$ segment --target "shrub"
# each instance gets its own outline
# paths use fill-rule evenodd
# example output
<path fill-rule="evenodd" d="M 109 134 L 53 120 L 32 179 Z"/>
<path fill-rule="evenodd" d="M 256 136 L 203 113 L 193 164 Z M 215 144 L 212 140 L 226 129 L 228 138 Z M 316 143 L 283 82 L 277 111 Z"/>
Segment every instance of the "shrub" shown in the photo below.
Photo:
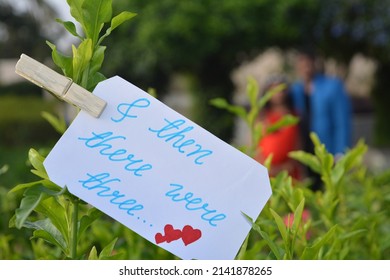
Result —
<path fill-rule="evenodd" d="M 278 259 L 390 259 L 390 171 L 375 175 L 370 173 L 361 161 L 367 148 L 363 142 L 359 142 L 356 146 L 345 154 L 339 161 L 335 161 L 332 155 L 327 152 L 316 136 L 311 134 L 315 145 L 315 155 L 309 154 L 300 151 L 292 152 L 291 156 L 308 166 L 320 175 L 324 187 L 323 191 L 312 192 L 309 188 L 310 182 L 297 182 L 292 180 L 285 171 L 272 178 L 273 195 L 258 219 L 253 225 L 253 229 L 262 239 L 252 239 L 251 248 L 243 254 L 243 258 Z"/>
<path fill-rule="evenodd" d="M 257 220 L 252 222 L 253 230 L 241 249 L 238 258 L 247 259 L 390 259 L 390 170 L 380 174 L 373 174 L 363 165 L 363 159 L 368 147 L 361 141 L 341 158 L 336 160 L 325 148 L 316 135 L 312 132 L 311 136 L 314 146 L 314 154 L 298 151 L 290 152 L 290 157 L 309 167 L 320 176 L 323 187 L 322 191 L 313 192 L 310 188 L 311 184 L 310 180 L 298 181 L 294 180 L 284 171 L 271 178 L 271 183 L 273 194 Z M 250 78 L 246 92 L 251 103 L 251 108 L 249 112 L 238 106 L 229 104 L 223 99 L 212 99 L 212 104 L 218 107 L 229 111 L 244 120 L 250 129 L 252 142 L 250 147 L 243 148 L 249 155 L 253 156 L 258 142 L 268 131 L 264 130 L 262 124 L 255 122 L 255 117 L 260 111 L 273 94 L 277 93 L 280 89 L 273 90 L 265 94 L 262 98 L 258 98 L 258 86 L 254 80 Z M 295 122 L 294 118 L 287 116 L 278 122 L 276 129 Z M 271 161 L 269 157 L 265 162 L 269 169 Z"/>

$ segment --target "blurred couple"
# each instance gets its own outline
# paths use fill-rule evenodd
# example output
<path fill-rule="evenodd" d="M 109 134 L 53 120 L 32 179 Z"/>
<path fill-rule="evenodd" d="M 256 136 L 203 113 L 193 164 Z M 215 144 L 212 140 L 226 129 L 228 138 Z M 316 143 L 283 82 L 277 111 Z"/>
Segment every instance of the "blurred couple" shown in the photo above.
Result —
<path fill-rule="evenodd" d="M 287 114 L 298 116 L 300 120 L 298 124 L 285 127 L 264 137 L 258 145 L 258 154 L 256 159 L 262 162 L 271 154 L 273 154 L 271 176 L 282 170 L 287 170 L 295 179 L 301 179 L 306 176 L 312 177 L 316 181 L 320 180 L 309 170 L 302 170 L 297 163 L 288 157 L 288 152 L 296 150 L 302 150 L 313 153 L 314 148 L 309 136 L 310 132 L 315 132 L 328 151 L 337 158 L 341 157 L 346 150 L 351 144 L 351 105 L 343 83 L 339 78 L 331 77 L 316 71 L 315 66 L 315 57 L 314 53 L 306 50 L 299 53 L 297 58 L 296 69 L 299 79 L 290 85 L 284 76 L 274 76 L 270 78 L 263 89 L 264 93 L 284 83 L 284 89 L 274 95 L 270 100 L 259 118 L 265 126 L 275 123 Z M 320 182 L 313 182 L 313 190 L 320 189 Z"/>

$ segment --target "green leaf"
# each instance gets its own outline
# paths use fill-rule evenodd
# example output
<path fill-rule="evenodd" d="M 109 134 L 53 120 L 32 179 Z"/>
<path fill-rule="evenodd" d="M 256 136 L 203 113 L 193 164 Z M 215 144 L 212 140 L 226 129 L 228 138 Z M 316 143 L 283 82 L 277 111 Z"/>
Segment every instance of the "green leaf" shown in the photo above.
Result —
<path fill-rule="evenodd" d="M 67 189 L 63 188 L 60 187 L 54 183 L 46 179 L 38 181 L 23 184 L 19 184 L 9 191 L 11 193 L 19 191 L 23 189 L 30 188 L 35 186 L 39 188 L 43 192 L 51 196 L 57 196 L 63 194 L 66 190 Z"/>
<path fill-rule="evenodd" d="M 98 72 L 101 68 L 102 64 L 104 60 L 104 55 L 106 48 L 105 46 L 100 46 L 96 48 L 95 48 L 91 61 L 90 67 L 89 74 L 92 75 Z"/>
<path fill-rule="evenodd" d="M 68 244 L 70 240 L 69 231 L 70 226 L 69 223 L 68 218 L 66 214 L 66 209 L 59 203 L 55 197 L 51 197 L 44 200 L 37 206 L 35 210 L 40 213 L 44 215 L 45 217 L 49 218 L 52 223 L 59 231 Z"/>
<path fill-rule="evenodd" d="M 297 124 L 299 122 L 299 118 L 296 117 L 292 115 L 285 115 L 284 117 L 279 120 L 275 123 L 267 127 L 267 133 L 271 133 L 276 131 L 284 127 Z"/>
<path fill-rule="evenodd" d="M 73 58 L 62 54 L 58 51 L 56 46 L 48 41 L 46 41 L 47 45 L 52 49 L 52 58 L 54 62 L 63 72 L 65 76 L 69 77 L 73 77 Z"/>
<path fill-rule="evenodd" d="M 302 219 L 302 215 L 305 203 L 305 199 L 303 198 L 298 206 L 294 212 L 294 220 L 292 226 L 293 237 L 292 240 L 292 251 L 294 248 L 296 239 Z"/>
<path fill-rule="evenodd" d="M 82 74 L 89 64 L 91 60 L 93 52 L 92 40 L 91 39 L 87 39 L 80 43 L 80 44 L 77 49 L 74 45 L 72 45 L 73 57 L 73 80 L 75 83 L 80 84 L 82 78 Z"/>
<path fill-rule="evenodd" d="M 309 167 L 314 171 L 319 174 L 321 174 L 321 167 L 320 162 L 317 157 L 309 153 L 308 153 L 301 151 L 292 151 L 294 152 L 289 152 L 288 156 L 291 158 L 296 160 Z"/>
<path fill-rule="evenodd" d="M 256 105 L 259 93 L 259 86 L 257 82 L 253 77 L 249 77 L 247 83 L 246 92 L 250 102 L 252 108 L 256 107 Z"/>
<path fill-rule="evenodd" d="M 333 166 L 334 160 L 333 156 L 332 154 L 326 153 L 320 159 L 320 160 L 322 163 L 322 168 L 324 172 L 322 173 L 326 172 L 326 174 L 330 174 Z"/>
<path fill-rule="evenodd" d="M 89 260 L 97 260 L 99 259 L 97 253 L 96 247 L 94 246 L 93 246 L 89 254 L 88 259 Z"/>
<path fill-rule="evenodd" d="M 56 19 L 57 22 L 63 25 L 66 30 L 71 34 L 74 36 L 79 38 L 82 39 L 82 38 L 77 32 L 77 31 L 76 27 L 74 23 L 70 21 L 66 21 L 66 22 L 60 19 Z"/>
<path fill-rule="evenodd" d="M 247 250 L 248 244 L 250 234 L 249 232 L 245 239 L 241 247 L 240 248 L 239 252 L 236 257 L 235 259 L 238 260 L 242 260 L 246 257 L 245 256 Z"/>
<path fill-rule="evenodd" d="M 15 210 L 15 226 L 20 229 L 23 225 L 26 220 L 33 210 L 37 208 L 41 201 L 48 196 L 58 196 L 62 194 L 66 191 L 66 188 L 62 189 L 53 183 L 47 180 L 42 180 L 40 184 L 34 184 L 27 187 L 29 188 L 25 191 L 19 208 Z"/>
<path fill-rule="evenodd" d="M 118 239 L 119 238 L 116 238 L 113 240 L 105 247 L 103 249 L 99 255 L 99 259 L 102 260 L 106 259 L 110 259 L 110 258 L 112 255 L 113 250 L 116 243 Z"/>
<path fill-rule="evenodd" d="M 275 255 L 276 259 L 280 260 L 283 259 L 283 254 L 280 249 L 278 245 L 274 242 L 266 232 L 261 230 L 259 226 L 257 224 L 253 224 L 252 228 L 257 232 L 259 233 L 261 237 L 265 240 L 273 253 Z"/>
<path fill-rule="evenodd" d="M 295 188 L 295 186 L 293 186 L 293 184 L 291 176 L 287 176 L 286 181 L 285 179 L 284 185 L 283 196 L 291 211 L 295 212 L 297 208 L 300 204 L 304 198 L 305 196 L 302 189 L 300 188 Z"/>
<path fill-rule="evenodd" d="M 263 133 L 263 123 L 261 122 L 257 122 L 254 126 L 252 133 L 253 133 L 253 139 L 254 143 L 253 144 L 257 146 L 259 142 L 262 138 L 264 136 Z"/>
<path fill-rule="evenodd" d="M 42 113 L 41 111 L 41 116 L 50 123 L 55 130 L 59 133 L 62 134 L 66 131 L 67 127 L 65 120 L 63 117 L 57 117 L 52 114 L 48 112 L 43 111 Z"/>
<path fill-rule="evenodd" d="M 30 162 L 35 169 L 44 175 L 43 179 L 49 179 L 43 164 L 45 158 L 39 154 L 39 152 L 32 148 L 29 150 L 28 157 Z"/>
<path fill-rule="evenodd" d="M 10 190 L 9 193 L 14 193 L 24 189 L 39 185 L 40 185 L 46 180 L 40 180 L 38 181 L 31 182 L 29 183 L 19 184 Z"/>
<path fill-rule="evenodd" d="M 367 232 L 369 230 L 365 229 L 358 229 L 360 230 L 356 230 L 351 232 L 347 232 L 343 234 L 342 233 L 339 237 L 340 240 L 345 240 L 359 235 L 363 235 L 362 234 Z"/>
<path fill-rule="evenodd" d="M 279 173 L 275 177 L 271 179 L 271 184 L 272 188 L 274 191 L 283 189 L 283 188 L 285 185 L 285 181 L 287 180 L 288 174 L 286 171 L 283 171 Z"/>
<path fill-rule="evenodd" d="M 67 0 L 67 2 L 70 7 L 70 12 L 73 18 L 78 21 L 81 25 L 83 28 L 84 26 L 84 20 L 82 6 L 84 2 L 84 0 Z"/>
<path fill-rule="evenodd" d="M 18 229 L 22 228 L 25 222 L 32 212 L 38 206 L 41 201 L 45 196 L 45 192 L 44 194 L 39 187 L 31 187 L 25 191 L 24 196 L 21 201 L 20 207 L 19 208 L 15 210 L 15 225 Z"/>
<path fill-rule="evenodd" d="M 52 235 L 56 233 L 54 232 L 49 232 L 45 230 L 35 230 L 32 235 L 31 239 L 35 239 L 40 238 L 51 244 L 52 244 L 60 248 L 64 252 L 66 252 L 67 248 L 66 243 L 61 240 L 59 240 L 55 238 L 60 238 L 60 235 L 56 236 L 54 236 Z"/>
<path fill-rule="evenodd" d="M 365 142 L 362 140 L 360 140 L 353 149 L 349 150 L 337 163 L 337 165 L 342 165 L 347 173 L 350 170 L 355 166 L 361 163 L 362 159 L 364 155 L 367 151 L 367 145 L 363 143 Z"/>
<path fill-rule="evenodd" d="M 341 180 L 344 176 L 345 174 L 345 170 L 344 165 L 340 164 L 336 164 L 334 168 L 332 169 L 331 174 L 331 180 L 333 185 L 337 185 Z"/>
<path fill-rule="evenodd" d="M 269 208 L 270 211 L 272 215 L 273 216 L 278 228 L 284 242 L 286 252 L 287 251 L 290 245 L 289 235 L 288 234 L 287 229 L 283 221 L 283 220 L 273 209 Z M 294 221 L 295 223 L 295 220 Z"/>
<path fill-rule="evenodd" d="M 8 223 L 9 228 L 17 227 L 16 226 L 16 215 L 13 215 L 9 221 L 9 225 Z"/>
<path fill-rule="evenodd" d="M 272 240 L 267 233 L 261 230 L 259 225 L 253 222 L 252 218 L 247 215 L 244 213 L 242 213 L 247 220 L 248 222 L 252 224 L 252 229 L 260 234 L 260 236 L 264 239 L 271 250 L 274 254 L 276 258 L 276 259 L 280 260 L 283 258 L 283 254 L 280 249 L 278 245 L 274 242 Z"/>
<path fill-rule="evenodd" d="M 59 196 L 65 193 L 66 193 L 67 189 L 66 186 L 64 189 L 53 182 L 47 179 L 46 179 L 42 181 L 42 185 L 41 190 L 47 194 L 51 196 Z"/>
<path fill-rule="evenodd" d="M 80 220 L 79 227 L 78 238 L 80 239 L 81 236 L 90 225 L 101 216 L 101 212 L 97 209 L 95 208 L 91 208 L 88 212 L 88 214 L 87 215 L 83 215 L 81 219 Z"/>
<path fill-rule="evenodd" d="M 312 132 L 310 133 L 310 137 L 315 147 L 317 146 L 318 147 L 322 145 L 320 140 L 316 133 Z"/>
<path fill-rule="evenodd" d="M 230 105 L 229 104 L 226 99 L 222 98 L 214 98 L 209 101 L 211 105 L 212 105 L 220 109 L 228 109 L 226 108 Z"/>
<path fill-rule="evenodd" d="M 301 259 L 306 260 L 311 260 L 318 259 L 318 255 L 323 246 L 333 237 L 338 226 L 337 224 L 330 228 L 330 229 L 326 234 L 318 238 L 316 242 L 311 246 L 305 248 L 301 256 Z"/>
<path fill-rule="evenodd" d="M 106 78 L 102 73 L 98 72 L 96 73 L 90 77 L 89 76 L 88 82 L 87 89 L 91 91 L 95 88 L 97 84 L 107 79 Z"/>
<path fill-rule="evenodd" d="M 271 168 L 272 161 L 273 157 L 273 154 L 270 154 L 265 160 L 263 164 L 267 169 L 268 170 L 272 169 Z"/>
<path fill-rule="evenodd" d="M 112 0 L 84 0 L 83 4 L 81 5 L 82 9 L 83 17 L 83 24 L 86 35 L 86 37 L 92 39 L 93 46 L 97 45 L 99 35 L 105 23 L 110 21 L 112 16 Z"/>
<path fill-rule="evenodd" d="M 244 108 L 240 106 L 235 105 L 231 105 L 223 98 L 215 98 L 211 100 L 210 99 L 210 104 L 220 109 L 224 109 L 244 119 L 246 118 L 246 112 Z"/>
<path fill-rule="evenodd" d="M 263 108 L 268 101 L 276 94 L 282 91 L 286 88 L 286 85 L 284 84 L 280 84 L 282 85 L 279 85 L 266 92 L 257 102 L 257 106 L 259 109 Z"/>
<path fill-rule="evenodd" d="M 95 49 L 92 58 L 90 62 L 90 66 L 88 75 L 88 79 L 87 88 L 89 91 L 93 91 L 97 84 L 102 81 L 106 79 L 104 75 L 97 71 L 101 70 L 100 69 L 104 60 L 104 55 L 106 48 L 105 46 L 100 46 L 96 48 Z"/>
<path fill-rule="evenodd" d="M 112 31 L 125 22 L 131 19 L 137 15 L 136 13 L 128 12 L 129 11 L 125 11 L 116 16 L 111 20 L 111 26 L 107 29 L 105 34 L 101 37 L 98 43 L 99 46 L 103 40 L 108 36 L 110 35 Z"/>
<path fill-rule="evenodd" d="M 300 224 L 302 219 L 302 215 L 305 203 L 305 199 L 303 198 L 297 207 L 294 213 L 294 219 L 292 227 L 292 229 L 294 233 L 295 236 L 297 232 L 298 232 Z"/>
<path fill-rule="evenodd" d="M 31 172 L 41 178 L 47 179 L 48 178 L 46 172 L 44 172 L 36 170 L 32 169 L 34 170 L 31 170 Z"/>
<path fill-rule="evenodd" d="M 241 117 L 242 118 L 244 119 L 250 128 L 254 127 L 257 122 L 258 117 L 259 113 L 259 112 L 258 108 L 254 107 L 252 107 L 250 111 L 246 114 Z"/>
<path fill-rule="evenodd" d="M 124 11 L 122 12 L 116 16 L 112 18 L 111 23 L 111 24 L 110 28 L 109 28 L 111 32 L 119 26 L 125 22 L 131 19 L 136 16 L 137 16 L 137 14 L 132 12 L 126 11 Z"/>
<path fill-rule="evenodd" d="M 41 238 L 48 242 L 61 248 L 63 250 L 62 251 L 66 252 L 68 245 L 67 247 L 67 243 L 64 239 L 63 236 L 57 228 L 53 225 L 49 219 L 44 219 L 46 220 L 41 220 L 34 222 L 26 222 L 24 226 L 28 228 L 35 229 L 34 233 L 32 238 Z"/>

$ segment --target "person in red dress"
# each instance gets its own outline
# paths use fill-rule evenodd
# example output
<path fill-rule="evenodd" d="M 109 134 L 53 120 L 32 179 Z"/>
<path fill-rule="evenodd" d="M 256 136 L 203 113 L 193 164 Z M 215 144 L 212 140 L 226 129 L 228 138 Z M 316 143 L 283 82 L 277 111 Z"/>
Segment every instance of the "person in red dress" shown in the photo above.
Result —
<path fill-rule="evenodd" d="M 263 163 L 265 159 L 272 154 L 271 170 L 269 170 L 271 176 L 274 176 L 282 170 L 287 170 L 292 177 L 299 180 L 300 174 L 298 163 L 288 157 L 289 152 L 299 149 L 299 128 L 297 124 L 285 126 L 274 132 L 265 135 L 258 144 L 258 152 L 256 158 L 259 162 Z M 295 115 L 288 91 L 288 87 L 286 79 L 282 76 L 274 76 L 266 84 L 264 91 L 264 93 L 280 85 L 285 85 L 284 89 L 274 95 L 267 104 L 259 117 L 259 121 L 263 122 L 265 130 L 267 126 L 274 124 L 288 114 Z"/>

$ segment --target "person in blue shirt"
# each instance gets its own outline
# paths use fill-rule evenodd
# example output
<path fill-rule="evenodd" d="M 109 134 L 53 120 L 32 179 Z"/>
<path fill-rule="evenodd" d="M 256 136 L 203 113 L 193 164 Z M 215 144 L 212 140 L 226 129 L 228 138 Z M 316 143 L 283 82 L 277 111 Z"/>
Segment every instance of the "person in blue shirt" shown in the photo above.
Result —
<path fill-rule="evenodd" d="M 309 134 L 311 131 L 315 132 L 328 151 L 337 157 L 342 155 L 351 144 L 351 105 L 343 83 L 339 78 L 329 76 L 315 72 L 315 56 L 309 52 L 302 52 L 298 55 L 297 70 L 300 80 L 292 84 L 290 92 L 295 110 L 301 119 L 302 141 L 303 149 L 309 152 L 313 152 L 312 144 L 309 138 Z"/>

